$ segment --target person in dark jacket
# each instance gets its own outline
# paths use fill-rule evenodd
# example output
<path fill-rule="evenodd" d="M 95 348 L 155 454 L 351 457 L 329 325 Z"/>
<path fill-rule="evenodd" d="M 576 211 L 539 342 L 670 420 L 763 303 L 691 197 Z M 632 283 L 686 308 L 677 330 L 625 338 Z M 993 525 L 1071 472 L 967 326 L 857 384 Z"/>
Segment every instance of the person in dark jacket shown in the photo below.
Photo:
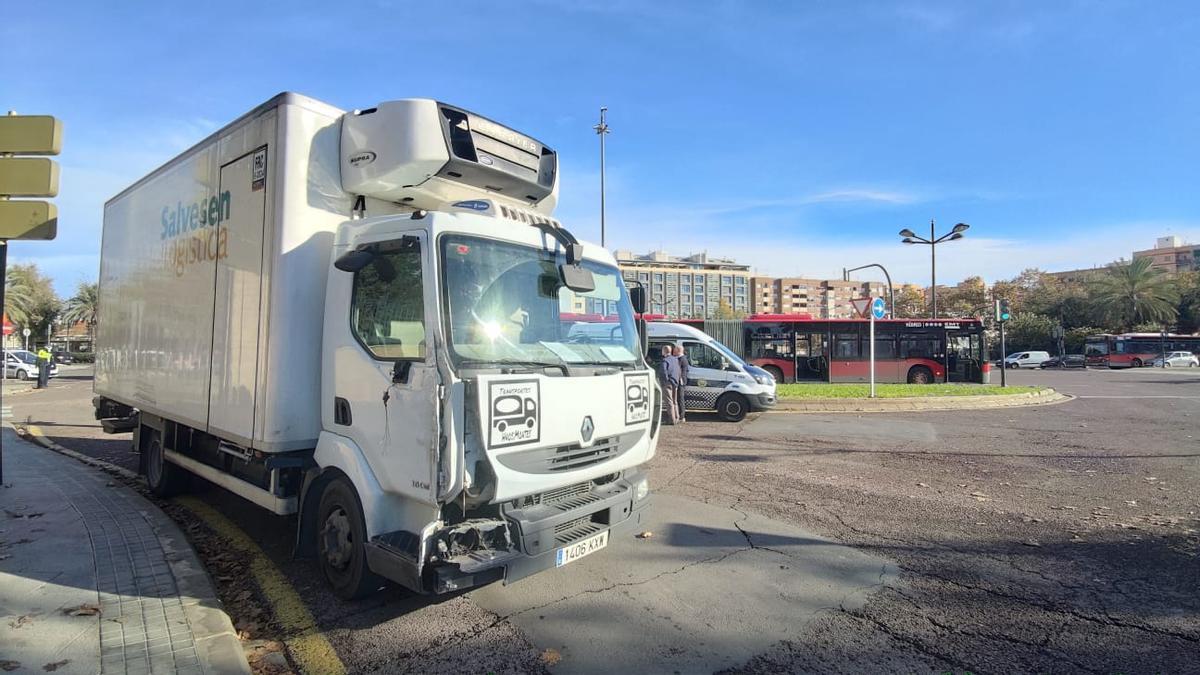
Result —
<path fill-rule="evenodd" d="M 686 391 L 688 380 L 689 363 L 686 355 L 683 349 L 679 345 L 675 345 L 672 350 L 672 354 L 679 364 L 680 376 L 680 380 L 676 389 L 676 400 L 678 412 L 678 418 L 680 422 L 686 422 Z"/>
<path fill-rule="evenodd" d="M 664 346 L 662 350 L 662 361 L 659 365 L 658 372 L 660 382 L 663 392 L 666 414 L 663 423 L 674 425 L 679 421 L 679 409 L 676 397 L 681 377 L 678 359 L 672 355 L 671 346 Z"/>

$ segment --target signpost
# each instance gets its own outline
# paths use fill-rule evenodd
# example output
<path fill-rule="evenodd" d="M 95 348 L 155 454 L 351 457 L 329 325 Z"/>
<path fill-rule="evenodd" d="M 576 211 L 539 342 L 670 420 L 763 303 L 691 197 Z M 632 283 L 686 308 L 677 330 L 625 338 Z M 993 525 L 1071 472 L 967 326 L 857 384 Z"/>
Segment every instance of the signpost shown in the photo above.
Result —
<path fill-rule="evenodd" d="M 882 297 L 860 298 L 851 300 L 852 305 L 859 316 L 869 319 L 869 374 L 870 398 L 876 397 L 875 376 L 875 320 L 885 318 L 887 311 L 887 305 Z"/>
<path fill-rule="evenodd" d="M 50 115 L 18 115 L 11 110 L 7 116 L 0 116 L 0 280 L 5 280 L 6 276 L 8 241 L 16 239 L 53 240 L 57 232 L 57 207 L 48 201 L 9 198 L 54 197 L 58 194 L 59 171 L 57 163 L 44 157 L 60 154 L 63 130 L 61 121 Z M 2 443 L 0 439 L 0 485 L 3 482 Z M 0 309 L 4 306 L 4 284 L 0 281 Z M 23 332 L 27 349 L 30 332 L 27 327 Z M 31 155 L 35 157 L 17 157 L 13 155 Z M 0 404 L 2 404 L 2 388 L 0 388 Z"/>

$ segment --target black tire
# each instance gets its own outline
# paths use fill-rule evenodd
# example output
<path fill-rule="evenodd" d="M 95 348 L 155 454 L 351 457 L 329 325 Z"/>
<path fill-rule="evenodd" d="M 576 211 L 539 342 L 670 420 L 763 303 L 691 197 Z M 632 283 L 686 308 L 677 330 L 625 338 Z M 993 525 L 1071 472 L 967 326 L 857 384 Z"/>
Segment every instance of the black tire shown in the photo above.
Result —
<path fill-rule="evenodd" d="M 909 371 L 906 379 L 909 384 L 932 384 L 934 381 L 933 373 L 928 367 L 922 366 L 913 366 Z"/>
<path fill-rule="evenodd" d="M 18 369 L 16 373 L 17 379 L 21 381 L 26 381 L 30 379 L 30 377 L 27 371 L 23 369 Z"/>
<path fill-rule="evenodd" d="M 1009 369 L 1019 369 L 1020 367 L 1021 366 L 1017 363 L 1013 362 L 1007 366 Z"/>
<path fill-rule="evenodd" d="M 376 590 L 383 584 L 383 579 L 368 569 L 366 558 L 366 540 L 365 521 L 358 497 L 353 487 L 345 477 L 338 477 L 327 484 L 320 500 L 315 528 L 317 560 L 322 573 L 336 595 L 345 600 L 359 599 Z"/>
<path fill-rule="evenodd" d="M 1139 368 L 1143 366 L 1142 360 L 1138 358 L 1134 358 L 1131 362 L 1131 366 L 1135 368 Z"/>
<path fill-rule="evenodd" d="M 148 486 L 155 495 L 161 498 L 168 498 L 186 491 L 190 481 L 190 473 L 181 467 L 165 460 L 164 451 L 161 438 L 161 433 L 157 430 L 143 427 L 142 433 L 148 434 L 143 451 L 144 470 Z"/>
<path fill-rule="evenodd" d="M 739 422 L 743 420 L 749 411 L 749 403 L 745 396 L 739 393 L 730 392 L 723 395 L 718 399 L 717 406 L 717 412 L 719 416 L 723 421 L 732 422 Z"/>
<path fill-rule="evenodd" d="M 784 377 L 781 369 L 775 366 L 765 366 L 763 369 L 769 373 L 774 379 L 776 383 L 784 383 Z"/>

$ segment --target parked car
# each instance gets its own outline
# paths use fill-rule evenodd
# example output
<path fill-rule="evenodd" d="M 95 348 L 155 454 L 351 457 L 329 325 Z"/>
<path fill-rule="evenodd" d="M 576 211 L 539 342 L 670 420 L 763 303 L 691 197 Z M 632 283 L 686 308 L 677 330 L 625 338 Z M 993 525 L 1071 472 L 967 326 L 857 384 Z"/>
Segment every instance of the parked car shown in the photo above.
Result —
<path fill-rule="evenodd" d="M 1049 368 L 1086 368 L 1086 359 L 1084 355 L 1080 354 L 1066 354 L 1068 355 L 1052 357 L 1041 363 L 1040 367 L 1044 369 Z"/>
<path fill-rule="evenodd" d="M 27 350 L 5 350 L 5 377 L 22 380 L 37 379 L 38 375 L 37 358 L 35 353 Z M 49 377 L 56 377 L 58 373 L 57 364 L 51 362 Z"/>
<path fill-rule="evenodd" d="M 63 351 L 54 351 L 52 357 L 54 362 L 59 364 L 68 365 L 73 363 L 73 359 L 69 352 Z"/>
<path fill-rule="evenodd" d="M 1175 351 L 1166 354 L 1166 367 L 1196 367 L 1200 366 L 1200 359 L 1193 353 L 1186 351 Z M 1163 357 L 1160 356 L 1148 362 L 1148 365 L 1155 367 L 1163 367 L 1164 363 Z"/>
<path fill-rule="evenodd" d="M 1011 354 L 1004 359 L 1004 368 L 1030 368 L 1037 367 L 1051 358 L 1048 352 L 1044 351 L 1026 351 Z"/>

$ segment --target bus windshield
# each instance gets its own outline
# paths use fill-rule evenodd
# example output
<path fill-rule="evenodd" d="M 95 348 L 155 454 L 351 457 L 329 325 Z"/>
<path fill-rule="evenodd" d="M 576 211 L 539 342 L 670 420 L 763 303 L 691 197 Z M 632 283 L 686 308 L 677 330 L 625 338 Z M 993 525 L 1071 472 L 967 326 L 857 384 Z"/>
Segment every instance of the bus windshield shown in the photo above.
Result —
<path fill-rule="evenodd" d="M 464 235 L 445 235 L 442 241 L 442 268 L 451 356 L 456 366 L 486 366 L 509 364 L 531 366 L 560 366 L 566 364 L 609 365 L 635 365 L 638 361 L 638 337 L 626 288 L 616 268 L 585 260 L 582 265 L 592 273 L 596 289 L 586 293 L 574 292 L 561 284 L 555 253 L 543 249 Z"/>

